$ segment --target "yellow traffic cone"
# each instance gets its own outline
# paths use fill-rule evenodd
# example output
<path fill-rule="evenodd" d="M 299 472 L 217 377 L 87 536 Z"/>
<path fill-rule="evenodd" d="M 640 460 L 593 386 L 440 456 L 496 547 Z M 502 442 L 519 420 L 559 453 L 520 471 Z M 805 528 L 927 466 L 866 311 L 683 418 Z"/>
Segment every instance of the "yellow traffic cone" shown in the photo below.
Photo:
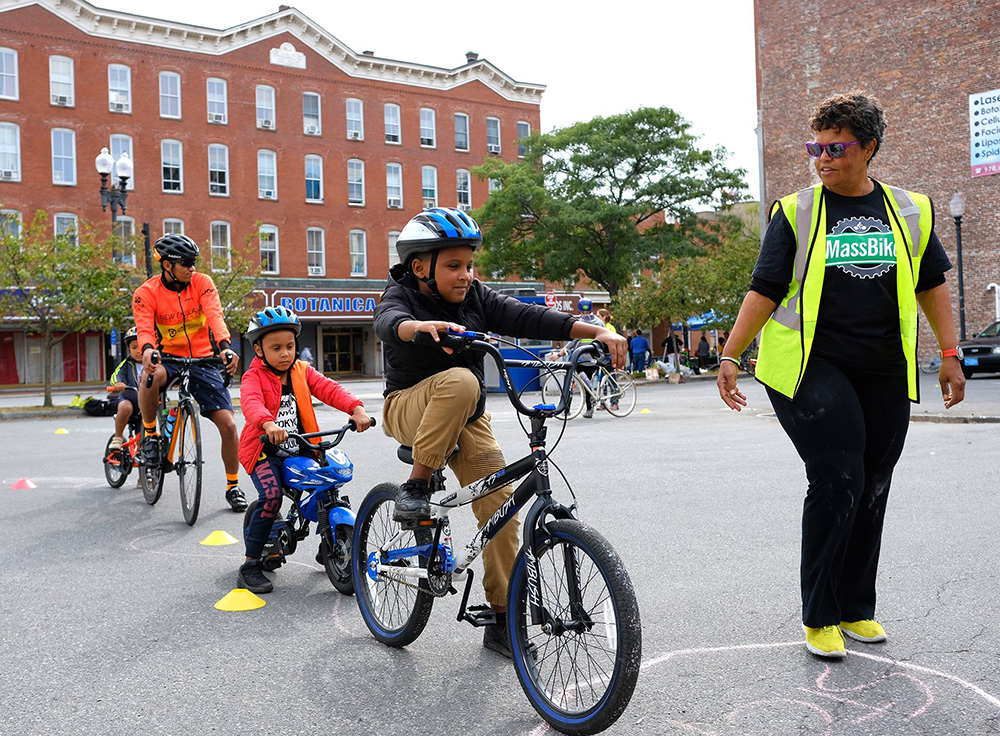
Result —
<path fill-rule="evenodd" d="M 652 412 L 647 408 L 643 408 L 645 409 L 640 410 L 640 414 L 648 414 Z"/>
<path fill-rule="evenodd" d="M 260 608 L 266 605 L 263 599 L 246 589 L 239 588 L 233 590 L 217 602 L 214 606 L 217 610 L 231 612 L 252 610 Z"/>
<path fill-rule="evenodd" d="M 205 539 L 201 540 L 200 544 L 206 546 L 222 546 L 236 544 L 239 540 L 227 532 L 222 530 L 212 531 Z"/>
<path fill-rule="evenodd" d="M 55 431 L 56 436 L 57 435 L 65 435 L 70 434 L 68 430 L 64 428 L 60 428 Z"/>

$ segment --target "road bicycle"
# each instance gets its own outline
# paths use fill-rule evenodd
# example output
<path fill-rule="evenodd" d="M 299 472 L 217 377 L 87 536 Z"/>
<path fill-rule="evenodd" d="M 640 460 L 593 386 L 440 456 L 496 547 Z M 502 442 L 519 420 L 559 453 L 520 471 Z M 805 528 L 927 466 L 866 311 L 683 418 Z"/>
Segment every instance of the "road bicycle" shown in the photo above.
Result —
<path fill-rule="evenodd" d="M 112 449 L 111 444 L 114 438 L 114 433 L 109 437 L 104 450 L 103 461 L 105 476 L 110 487 L 119 488 L 124 484 L 132 469 L 136 464 L 136 456 L 141 438 L 141 422 L 137 415 L 133 414 L 130 418 L 123 434 L 123 442 L 119 450 Z"/>
<path fill-rule="evenodd" d="M 288 439 L 298 442 L 300 452 L 294 453 L 279 447 L 274 457 L 282 460 L 282 492 L 292 503 L 285 516 L 276 519 L 263 549 L 262 560 L 265 571 L 273 571 L 280 567 L 310 533 L 310 522 L 316 523 L 321 545 L 316 560 L 323 566 L 333 586 L 342 594 L 351 595 L 354 591 L 351 561 L 355 519 L 348 497 L 340 495 L 339 490 L 353 478 L 353 463 L 343 451 L 334 449 L 349 431 L 356 431 L 358 425 L 351 420 L 338 430 L 304 434 L 288 433 Z M 250 521 L 259 501 L 254 499 L 245 511 L 243 527 L 245 541 Z M 332 440 L 313 443 L 312 440 L 332 436 Z M 267 434 L 259 436 L 262 442 L 267 440 Z M 377 425 L 375 419 L 371 419 L 371 428 Z"/>
<path fill-rule="evenodd" d="M 152 359 L 154 364 L 160 362 L 180 365 L 180 371 L 167 382 L 160 391 L 158 418 L 160 434 L 160 463 L 152 466 L 140 465 L 140 482 L 146 502 L 154 506 L 161 496 L 165 473 L 177 472 L 181 503 L 185 522 L 190 526 L 194 525 L 198 517 L 201 495 L 203 458 L 200 425 L 200 409 L 190 390 L 190 369 L 195 366 L 217 367 L 222 372 L 225 386 L 229 385 L 229 374 L 225 372 L 223 360 L 217 357 L 192 358 L 180 357 L 154 351 Z M 176 401 L 168 400 L 168 391 L 177 390 Z M 152 374 L 145 379 L 147 387 L 152 385 Z"/>
<path fill-rule="evenodd" d="M 555 403 L 561 395 L 568 376 L 572 376 L 569 402 L 565 412 L 560 418 L 571 420 L 579 416 L 586 402 L 584 391 L 589 395 L 593 403 L 599 406 L 603 405 L 610 414 L 617 417 L 626 417 L 635 409 L 637 394 L 634 380 L 630 373 L 623 370 L 613 370 L 605 358 L 599 361 L 596 371 L 591 379 L 578 365 L 574 368 L 557 368 L 552 362 L 544 364 L 549 370 L 542 369 L 541 384 L 541 395 L 542 403 Z"/>
<path fill-rule="evenodd" d="M 457 619 L 479 627 L 496 621 L 488 606 L 467 606 L 473 579 L 472 563 L 489 543 L 530 501 L 534 500 L 524 520 L 522 545 L 515 562 L 507 592 L 507 627 L 516 674 L 531 705 L 552 727 L 569 734 L 593 734 L 612 726 L 628 705 L 638 678 L 641 656 L 641 627 L 638 605 L 630 578 L 619 555 L 595 529 L 577 519 L 575 503 L 568 507 L 553 499 L 549 475 L 554 465 L 546 448 L 546 421 L 563 414 L 573 391 L 571 382 L 564 382 L 558 404 L 523 405 L 512 383 L 507 366 L 571 370 L 583 355 L 600 355 L 597 344 L 583 344 L 573 351 L 568 362 L 553 365 L 535 361 L 505 361 L 487 334 L 467 332 L 441 336 L 442 344 L 453 349 L 483 351 L 497 364 L 505 390 L 516 411 L 530 420 L 528 455 L 456 492 L 446 493 L 442 470 L 431 478 L 432 518 L 404 525 L 392 521 L 398 484 L 380 483 L 369 492 L 358 510 L 354 541 L 354 580 L 360 612 L 373 636 L 388 646 L 401 647 L 413 642 L 426 627 L 434 600 L 458 592 L 453 585 L 464 577 L 465 584 Z M 448 512 L 522 478 L 520 485 L 464 547 L 453 542 Z M 399 447 L 399 458 L 412 463 L 411 448 Z"/>

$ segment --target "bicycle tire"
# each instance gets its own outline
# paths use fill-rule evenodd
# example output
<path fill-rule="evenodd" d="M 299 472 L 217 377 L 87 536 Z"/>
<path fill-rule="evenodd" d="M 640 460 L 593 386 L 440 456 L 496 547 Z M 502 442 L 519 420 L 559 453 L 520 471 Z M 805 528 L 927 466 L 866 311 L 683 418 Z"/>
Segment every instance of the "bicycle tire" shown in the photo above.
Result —
<path fill-rule="evenodd" d="M 542 370 L 546 375 L 542 382 L 541 391 L 542 403 L 558 405 L 561 400 L 562 386 L 568 371 L 564 369 L 557 369 L 550 372 Z M 584 390 L 581 381 L 574 375 L 574 385 L 570 395 L 570 404 L 566 411 L 557 417 L 563 420 L 572 420 L 581 414 L 585 403 Z"/>
<path fill-rule="evenodd" d="M 926 374 L 937 374 L 940 368 L 940 357 L 934 354 L 927 354 L 921 359 L 920 366 L 921 371 Z"/>
<path fill-rule="evenodd" d="M 142 465 L 138 466 L 140 475 L 139 479 L 145 501 L 150 505 L 155 505 L 161 496 L 164 479 L 162 461 L 157 467 L 149 467 Z"/>
<path fill-rule="evenodd" d="M 616 417 L 625 417 L 632 413 L 637 403 L 637 391 L 634 379 L 630 374 L 622 370 L 616 370 L 612 373 L 604 372 L 599 385 L 599 396 L 609 414 Z"/>
<path fill-rule="evenodd" d="M 185 521 L 190 527 L 197 522 L 200 504 L 202 485 L 202 439 L 200 429 L 200 418 L 191 401 L 184 401 L 178 408 L 175 429 L 177 435 L 177 459 L 175 466 L 178 477 L 182 509 Z"/>
<path fill-rule="evenodd" d="M 320 547 L 320 557 L 327 575 L 335 589 L 344 595 L 353 595 L 355 591 L 353 576 L 353 527 L 341 523 L 332 530 L 334 535 L 333 548 L 328 545 L 327 540 L 321 538 Z"/>
<path fill-rule="evenodd" d="M 528 601 L 528 558 L 522 548 L 517 558 L 508 591 L 508 628 L 516 673 L 526 695 L 538 714 L 558 731 L 581 736 L 601 732 L 614 724 L 628 706 L 638 678 L 641 660 L 641 624 L 635 592 L 623 562 L 608 542 L 594 529 L 576 520 L 551 520 L 536 539 L 535 553 L 539 568 L 538 586 L 542 604 L 557 624 L 549 633 L 531 625 Z M 581 601 L 591 625 L 581 632 L 559 626 L 579 620 L 579 611 L 570 614 L 568 571 L 571 569 L 582 582 Z M 607 671 L 597 671 L 607 661 Z"/>
<path fill-rule="evenodd" d="M 388 646 L 402 647 L 413 642 L 422 632 L 428 621 L 433 603 L 433 596 L 425 590 L 418 590 L 383 576 L 374 581 L 368 574 L 369 557 L 377 553 L 378 548 L 398 531 L 399 525 L 391 520 L 399 485 L 391 483 L 383 483 L 374 487 L 366 496 L 357 513 L 354 535 L 353 576 L 356 597 L 363 620 L 375 638 Z M 421 529 L 407 532 L 400 541 L 400 547 L 408 547 L 432 542 L 431 531 Z M 426 567 L 426 560 L 422 559 L 418 562 L 422 567 Z"/>
<path fill-rule="evenodd" d="M 114 436 L 113 434 L 109 438 L 104 451 L 104 459 L 103 463 L 106 480 L 111 488 L 120 488 L 125 482 L 129 472 L 130 466 L 127 467 L 125 457 L 128 453 L 127 449 L 112 451 L 110 446 Z"/>

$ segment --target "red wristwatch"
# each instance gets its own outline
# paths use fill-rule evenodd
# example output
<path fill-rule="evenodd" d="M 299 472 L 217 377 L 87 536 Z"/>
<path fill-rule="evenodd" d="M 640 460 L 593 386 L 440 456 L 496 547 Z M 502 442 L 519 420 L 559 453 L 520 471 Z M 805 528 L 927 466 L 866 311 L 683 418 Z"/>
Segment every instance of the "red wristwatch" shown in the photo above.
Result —
<path fill-rule="evenodd" d="M 939 355 L 941 358 L 948 357 L 954 357 L 958 358 L 959 354 L 958 347 L 950 349 L 944 350 L 939 350 Z"/>

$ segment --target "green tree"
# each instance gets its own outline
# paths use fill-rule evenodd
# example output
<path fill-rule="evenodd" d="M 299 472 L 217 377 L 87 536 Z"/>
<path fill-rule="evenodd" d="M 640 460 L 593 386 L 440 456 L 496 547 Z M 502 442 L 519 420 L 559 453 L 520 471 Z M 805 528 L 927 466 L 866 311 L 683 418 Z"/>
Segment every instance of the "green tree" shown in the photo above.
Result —
<path fill-rule="evenodd" d="M 610 117 L 599 117 L 525 140 L 526 157 L 513 163 L 490 159 L 472 171 L 480 178 L 493 180 L 501 185 L 474 215 L 484 228 L 484 251 L 478 264 L 484 271 L 498 277 L 517 276 L 574 284 L 582 274 L 615 296 L 658 260 L 691 252 L 691 239 L 697 227 L 693 206 L 733 202 L 745 188 L 742 170 L 728 170 L 724 164 L 727 155 L 724 149 L 700 150 L 687 122 L 676 112 L 665 107 L 642 109 Z"/>
<path fill-rule="evenodd" d="M 131 293 L 142 279 L 130 262 L 135 253 L 136 239 L 114 236 L 101 240 L 90 226 L 82 224 L 77 232 L 53 237 L 50 233 L 47 213 L 39 210 L 28 225 L 15 232 L 9 227 L 0 232 L 0 313 L 26 322 L 27 329 L 38 331 L 42 336 L 44 407 L 52 407 L 53 350 L 68 334 L 89 330 L 105 331 L 131 323 Z"/>
<path fill-rule="evenodd" d="M 259 297 L 255 292 L 258 288 L 257 279 L 261 272 L 261 263 L 259 255 L 259 228 L 261 223 L 257 222 L 252 232 L 244 237 L 244 247 L 230 250 L 229 257 L 226 263 L 215 263 L 211 257 L 211 242 L 202 245 L 203 260 L 217 288 L 226 324 L 234 335 L 245 330 L 251 316 L 257 309 L 256 305 Z"/>

